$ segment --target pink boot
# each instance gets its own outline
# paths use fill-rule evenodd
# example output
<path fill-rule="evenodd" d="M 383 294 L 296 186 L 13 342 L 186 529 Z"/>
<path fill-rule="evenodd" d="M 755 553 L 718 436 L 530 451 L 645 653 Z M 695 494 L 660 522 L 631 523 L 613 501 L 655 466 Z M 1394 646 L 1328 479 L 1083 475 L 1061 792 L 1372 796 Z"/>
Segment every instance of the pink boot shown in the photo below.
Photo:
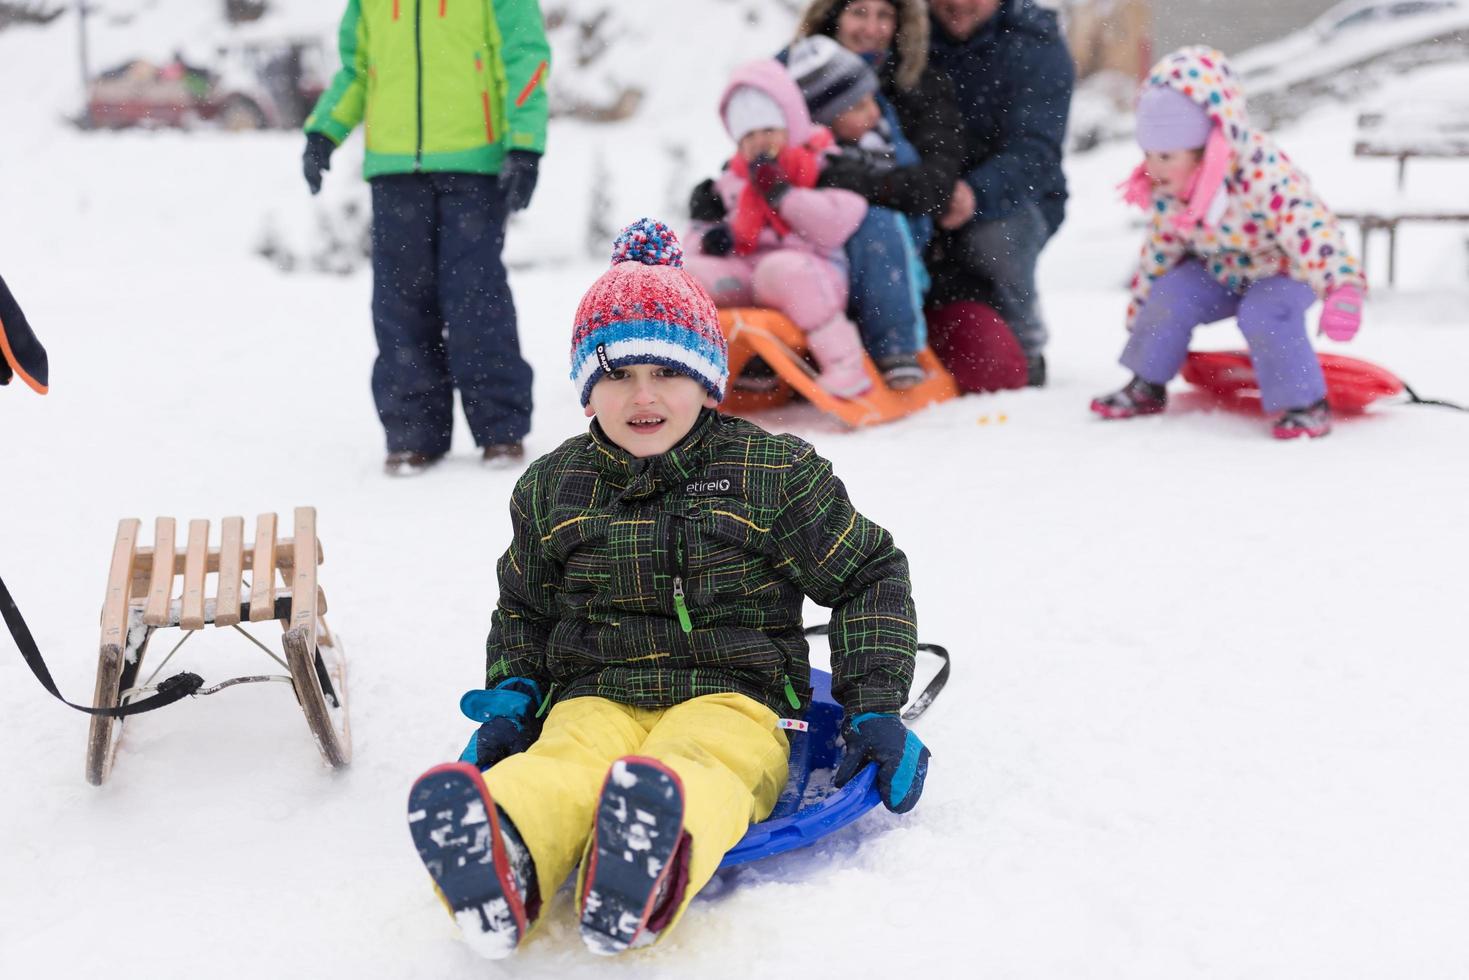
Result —
<path fill-rule="evenodd" d="M 806 336 L 810 351 L 820 368 L 818 383 L 827 391 L 839 397 L 848 398 L 861 394 L 870 389 L 872 383 L 864 368 L 864 351 L 857 329 L 853 323 L 843 315 L 838 314 L 821 326 L 808 332 Z"/>

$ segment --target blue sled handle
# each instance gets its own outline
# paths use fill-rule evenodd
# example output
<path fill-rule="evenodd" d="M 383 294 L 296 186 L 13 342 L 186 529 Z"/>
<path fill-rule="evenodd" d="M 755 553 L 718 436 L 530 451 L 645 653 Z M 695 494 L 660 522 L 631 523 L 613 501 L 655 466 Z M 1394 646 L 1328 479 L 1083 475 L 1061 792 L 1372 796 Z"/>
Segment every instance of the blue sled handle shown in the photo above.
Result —
<path fill-rule="evenodd" d="M 790 816 L 755 824 L 734 848 L 727 852 L 719 866 L 721 870 L 809 845 L 816 840 L 849 824 L 880 804 L 880 796 L 875 784 L 877 768 L 875 763 L 870 763 L 857 773 L 845 786 L 816 806 L 801 810 Z"/>

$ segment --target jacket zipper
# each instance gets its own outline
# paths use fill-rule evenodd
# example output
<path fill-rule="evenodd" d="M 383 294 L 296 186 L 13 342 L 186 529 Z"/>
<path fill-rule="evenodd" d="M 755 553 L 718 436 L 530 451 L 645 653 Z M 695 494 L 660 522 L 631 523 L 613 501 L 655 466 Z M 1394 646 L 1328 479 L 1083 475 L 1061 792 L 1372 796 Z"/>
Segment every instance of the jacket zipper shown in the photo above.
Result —
<path fill-rule="evenodd" d="M 553 682 L 549 687 L 544 697 L 535 714 L 536 719 L 544 716 L 550 705 L 557 686 L 557 682 Z"/>
<path fill-rule="evenodd" d="M 685 594 L 683 586 L 686 567 L 682 526 L 678 518 L 670 518 L 670 552 L 673 575 L 672 581 L 674 606 L 681 628 L 685 634 L 692 633 L 693 625 L 685 600 Z"/>
<path fill-rule="evenodd" d="M 416 79 L 416 141 L 414 171 L 421 170 L 423 150 L 423 65 L 422 42 L 422 7 L 425 0 L 415 0 L 415 57 Z"/>

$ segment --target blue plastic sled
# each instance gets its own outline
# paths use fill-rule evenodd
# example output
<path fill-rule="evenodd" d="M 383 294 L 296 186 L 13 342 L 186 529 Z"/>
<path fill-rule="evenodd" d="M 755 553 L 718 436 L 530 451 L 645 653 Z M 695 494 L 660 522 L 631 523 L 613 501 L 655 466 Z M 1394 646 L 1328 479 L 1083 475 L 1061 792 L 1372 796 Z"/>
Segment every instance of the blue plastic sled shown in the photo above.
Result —
<path fill-rule="evenodd" d="M 832 698 L 829 673 L 812 668 L 812 698 L 804 719 L 809 727 L 807 732 L 790 731 L 791 753 L 789 780 L 769 818 L 752 826 L 743 839 L 726 854 L 719 867 L 724 869 L 803 847 L 851 823 L 881 802 L 875 784 L 876 764 L 868 765 L 839 790 L 831 784 L 841 752 L 837 744 L 843 711 Z"/>

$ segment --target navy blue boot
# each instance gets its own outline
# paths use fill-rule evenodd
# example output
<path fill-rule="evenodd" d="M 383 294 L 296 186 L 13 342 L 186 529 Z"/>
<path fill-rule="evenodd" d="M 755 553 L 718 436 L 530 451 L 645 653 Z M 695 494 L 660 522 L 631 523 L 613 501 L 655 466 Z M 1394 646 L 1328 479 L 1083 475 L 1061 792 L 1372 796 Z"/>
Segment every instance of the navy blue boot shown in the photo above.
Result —
<path fill-rule="evenodd" d="M 631 756 L 616 761 L 608 773 L 597 809 L 594 837 L 589 848 L 581 905 L 580 929 L 584 942 L 592 952 L 605 956 L 650 944 L 670 922 L 686 891 L 690 836 L 683 829 L 684 803 L 682 783 L 671 769 L 654 759 Z"/>
<path fill-rule="evenodd" d="M 472 764 L 458 762 L 433 767 L 417 779 L 409 793 L 408 824 L 417 851 L 470 946 L 487 959 L 500 959 L 512 954 L 539 912 L 541 905 L 532 856 L 508 818 L 491 800 L 481 772 Z"/>

